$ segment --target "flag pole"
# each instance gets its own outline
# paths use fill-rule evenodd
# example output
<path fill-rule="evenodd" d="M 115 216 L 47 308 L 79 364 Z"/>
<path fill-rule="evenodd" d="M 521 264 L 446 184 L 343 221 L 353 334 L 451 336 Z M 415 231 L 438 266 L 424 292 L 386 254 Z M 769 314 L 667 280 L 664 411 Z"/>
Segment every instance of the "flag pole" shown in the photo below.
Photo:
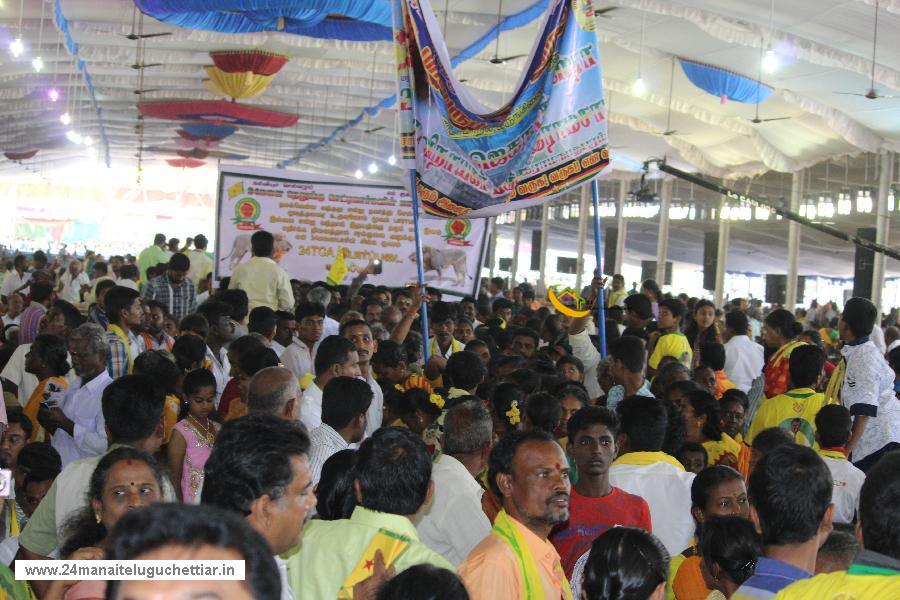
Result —
<path fill-rule="evenodd" d="M 601 228 L 599 210 L 599 184 L 597 178 L 594 178 L 591 183 L 591 189 L 593 205 L 594 235 L 594 239 L 596 262 L 597 267 L 595 273 L 596 276 L 602 276 L 602 270 L 601 237 L 602 233 Z M 606 343 L 605 300 L 602 287 L 599 291 L 599 295 L 597 303 L 597 315 L 601 358 L 605 358 L 607 354 Z"/>
<path fill-rule="evenodd" d="M 420 204 L 417 191 L 416 180 L 416 169 L 409 169 L 409 186 L 412 203 L 413 220 L 415 241 L 416 258 L 418 281 L 422 288 L 421 293 L 425 294 L 425 285 L 421 233 L 421 229 L 419 215 Z M 427 302 L 423 301 L 421 308 L 421 328 L 423 339 L 423 352 L 424 360 L 427 362 L 430 357 L 430 350 L 427 307 Z"/>

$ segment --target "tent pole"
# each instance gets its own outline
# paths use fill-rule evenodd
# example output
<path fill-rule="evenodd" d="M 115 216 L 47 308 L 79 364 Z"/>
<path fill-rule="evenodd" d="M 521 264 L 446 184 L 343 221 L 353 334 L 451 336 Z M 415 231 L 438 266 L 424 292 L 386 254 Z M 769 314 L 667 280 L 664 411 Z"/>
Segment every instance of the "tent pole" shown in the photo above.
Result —
<path fill-rule="evenodd" d="M 416 260 L 418 275 L 418 281 L 422 289 L 422 293 L 425 294 L 425 285 L 421 234 L 421 230 L 419 218 L 419 201 L 416 183 L 416 169 L 409 169 L 409 186 L 412 203 L 412 208 L 415 240 L 416 256 Z M 421 308 L 421 327 L 423 339 L 423 355 L 426 362 L 428 361 L 430 348 L 427 309 L 427 302 L 423 302 Z"/>
<path fill-rule="evenodd" d="M 594 239 L 596 262 L 596 275 L 602 276 L 601 232 L 599 209 L 599 184 L 596 178 L 591 181 L 591 189 L 594 212 Z M 597 315 L 600 345 L 600 353 L 602 358 L 606 358 L 606 333 L 604 308 L 605 300 L 602 289 L 597 304 Z"/>

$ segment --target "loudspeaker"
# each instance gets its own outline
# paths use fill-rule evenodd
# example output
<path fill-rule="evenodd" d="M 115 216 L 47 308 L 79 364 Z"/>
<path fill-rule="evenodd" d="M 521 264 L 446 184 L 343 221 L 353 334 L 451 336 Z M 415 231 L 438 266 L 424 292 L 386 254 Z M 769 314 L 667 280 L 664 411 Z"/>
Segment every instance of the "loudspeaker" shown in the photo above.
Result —
<path fill-rule="evenodd" d="M 542 251 L 542 233 L 540 229 L 534 229 L 532 232 L 530 266 L 531 271 L 539 271 L 540 267 L 540 262 Z"/>
<path fill-rule="evenodd" d="M 766 274 L 766 281 L 765 301 L 770 304 L 784 305 L 786 301 L 786 289 L 787 275 L 773 274 Z M 802 304 L 804 303 L 805 285 L 806 276 L 798 276 L 797 281 L 797 301 Z M 791 310 L 793 307 L 785 307 Z"/>
<path fill-rule="evenodd" d="M 703 270 L 703 289 L 710 291 L 715 291 L 715 282 L 718 259 L 718 245 L 719 235 L 716 230 L 711 232 L 705 232 L 704 241 Z"/>
<path fill-rule="evenodd" d="M 656 269 L 657 261 L 644 260 L 640 262 L 642 271 L 641 277 L 642 281 L 649 279 L 656 279 Z M 672 275 L 673 263 L 667 260 L 665 270 L 665 278 L 664 282 L 657 281 L 657 284 L 661 286 L 666 285 L 671 285 L 672 281 Z"/>
<path fill-rule="evenodd" d="M 499 270 L 506 272 L 511 272 L 512 268 L 513 260 L 512 258 L 502 258 L 502 256 L 499 260 Z"/>
<path fill-rule="evenodd" d="M 567 274 L 577 274 L 577 265 L 578 261 L 577 258 L 561 257 L 557 257 L 557 272 Z"/>
<path fill-rule="evenodd" d="M 612 275 L 615 268 L 616 260 L 616 255 L 618 232 L 618 228 L 608 227 L 604 232 L 603 242 L 604 246 L 603 251 L 604 255 L 603 260 L 603 268 L 602 272 Z"/>
<path fill-rule="evenodd" d="M 854 273 L 853 296 L 858 297 L 871 298 L 874 268 L 874 251 L 857 245 L 855 249 Z M 876 228 L 858 228 L 856 234 L 860 237 L 874 242 L 876 239 Z"/>

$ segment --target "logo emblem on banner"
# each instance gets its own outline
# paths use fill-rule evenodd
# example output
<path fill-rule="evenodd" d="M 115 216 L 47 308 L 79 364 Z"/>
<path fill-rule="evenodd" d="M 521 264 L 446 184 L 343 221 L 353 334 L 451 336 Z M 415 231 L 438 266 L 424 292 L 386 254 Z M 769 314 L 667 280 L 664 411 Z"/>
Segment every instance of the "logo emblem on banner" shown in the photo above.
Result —
<path fill-rule="evenodd" d="M 560 286 L 551 286 L 548 290 L 548 299 L 552 306 L 562 314 L 574 318 L 581 318 L 588 315 L 590 311 L 585 309 L 585 300 L 578 292 L 568 287 L 560 291 L 556 288 Z"/>
<path fill-rule="evenodd" d="M 250 197 L 244 197 L 237 201 L 235 205 L 235 213 L 232 220 L 236 225 L 237 229 L 253 231 L 262 228 L 256 224 L 256 220 L 260 217 L 261 209 L 258 201 Z"/>
<path fill-rule="evenodd" d="M 471 222 L 467 219 L 452 219 L 447 221 L 445 228 L 445 239 L 449 245 L 458 246 L 472 246 L 467 238 L 472 230 Z"/>

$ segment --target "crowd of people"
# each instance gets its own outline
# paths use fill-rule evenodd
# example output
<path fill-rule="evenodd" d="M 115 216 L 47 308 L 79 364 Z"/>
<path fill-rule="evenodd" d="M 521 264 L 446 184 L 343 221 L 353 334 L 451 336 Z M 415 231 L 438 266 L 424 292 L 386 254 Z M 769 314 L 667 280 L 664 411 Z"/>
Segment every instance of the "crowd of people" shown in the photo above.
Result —
<path fill-rule="evenodd" d="M 185 246 L 160 234 L 139 256 L 51 259 L 42 252 L 15 256 L 0 288 L 4 326 L 0 362 L 3 466 L 13 474 L 0 514 L 0 595 L 48 599 L 199 597 L 275 599 L 603 599 L 640 600 L 900 598 L 900 342 L 867 298 L 798 313 L 737 298 L 719 308 L 708 300 L 665 294 L 649 279 L 629 294 L 620 275 L 595 278 L 582 294 L 589 310 L 583 317 L 565 316 L 541 304 L 527 283 L 508 289 L 502 278 L 485 281 L 477 297 L 445 298 L 436 288 L 372 286 L 367 268 L 344 286 L 292 278 L 272 259 L 274 237 L 262 230 L 251 236 L 252 259 L 215 284 L 203 235 Z M 18 559 L 189 559 L 244 559 L 245 581 L 16 581 L 9 567 Z M 604 306 L 606 339 L 598 338 L 595 315 Z"/>

